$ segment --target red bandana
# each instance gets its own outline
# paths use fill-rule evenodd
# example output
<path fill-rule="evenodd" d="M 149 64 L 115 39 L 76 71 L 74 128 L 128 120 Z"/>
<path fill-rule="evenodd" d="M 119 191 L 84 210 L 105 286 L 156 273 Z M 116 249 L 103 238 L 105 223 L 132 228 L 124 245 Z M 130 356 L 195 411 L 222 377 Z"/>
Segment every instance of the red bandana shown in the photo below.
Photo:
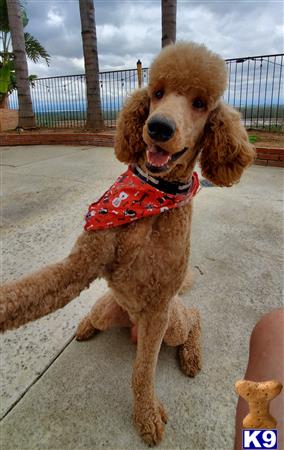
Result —
<path fill-rule="evenodd" d="M 85 231 L 109 228 L 120 226 L 145 217 L 159 214 L 170 209 L 179 207 L 188 203 L 195 195 L 199 187 L 199 183 L 198 174 L 194 171 L 190 183 L 182 185 L 151 177 L 146 174 L 138 167 L 133 167 L 129 166 L 128 170 L 118 177 L 114 184 L 103 195 L 99 200 L 89 206 L 89 208 L 86 218 Z"/>

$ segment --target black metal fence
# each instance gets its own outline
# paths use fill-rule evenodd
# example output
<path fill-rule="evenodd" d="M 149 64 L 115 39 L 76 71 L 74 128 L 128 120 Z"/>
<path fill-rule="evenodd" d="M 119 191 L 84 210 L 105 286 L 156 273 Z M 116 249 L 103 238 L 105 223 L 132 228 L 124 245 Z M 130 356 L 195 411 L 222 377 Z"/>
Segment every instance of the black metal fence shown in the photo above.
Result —
<path fill-rule="evenodd" d="M 246 127 L 264 129 L 271 131 L 280 131 L 284 129 L 284 102 L 283 79 L 282 71 L 284 54 L 276 54 L 230 59 L 226 60 L 228 71 L 228 88 L 224 96 L 225 101 L 240 110 Z M 31 90 L 34 109 L 38 126 L 53 128 L 83 128 L 86 120 L 86 90 L 85 75 L 71 75 L 36 79 Z M 115 126 L 117 115 L 122 107 L 124 99 L 138 86 L 137 69 L 100 72 L 100 83 L 103 114 L 106 126 L 111 127 Z M 10 108 L 18 108 L 17 93 L 13 92 L 9 98 Z M 148 82 L 148 69 L 144 68 L 142 72 L 142 86 L 146 86 Z"/>
<path fill-rule="evenodd" d="M 225 101 L 240 110 L 246 127 L 253 128 L 259 128 L 271 131 L 279 131 L 283 130 L 284 122 L 284 101 L 283 78 L 282 70 L 283 68 L 283 58 L 284 54 L 278 54 L 274 55 L 266 55 L 226 60 L 229 75 L 228 82 L 228 88 L 224 97 Z"/>

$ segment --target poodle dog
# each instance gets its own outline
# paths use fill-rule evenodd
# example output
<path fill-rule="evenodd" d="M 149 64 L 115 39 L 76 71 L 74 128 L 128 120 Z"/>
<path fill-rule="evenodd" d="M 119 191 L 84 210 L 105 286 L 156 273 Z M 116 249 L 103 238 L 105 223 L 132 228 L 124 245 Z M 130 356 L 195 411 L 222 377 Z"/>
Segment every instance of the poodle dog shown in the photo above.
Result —
<path fill-rule="evenodd" d="M 107 279 L 109 291 L 95 303 L 89 314 L 81 322 L 77 330 L 77 340 L 88 339 L 98 331 L 115 326 L 133 327 L 137 340 L 137 353 L 133 371 L 132 383 L 134 395 L 134 421 L 138 431 L 148 445 L 158 444 L 162 438 L 167 416 L 164 408 L 156 396 L 154 382 L 157 360 L 162 341 L 171 346 L 177 346 L 181 368 L 186 375 L 195 376 L 201 366 L 200 355 L 200 328 L 198 311 L 184 306 L 177 293 L 188 283 L 187 270 L 190 247 L 190 233 L 192 210 L 192 198 L 182 193 L 175 194 L 179 189 L 191 189 L 194 178 L 194 166 L 199 158 L 203 176 L 218 186 L 231 186 L 239 181 L 244 169 L 254 161 L 254 149 L 250 144 L 238 113 L 222 102 L 221 98 L 226 87 L 227 73 L 224 61 L 205 47 L 194 43 L 180 43 L 164 48 L 151 65 L 148 88 L 135 91 L 127 101 L 118 119 L 115 146 L 116 158 L 128 165 L 133 177 L 142 177 L 144 188 L 156 183 L 162 195 L 174 203 L 174 207 L 161 209 L 158 213 L 142 216 L 136 221 L 128 211 L 128 221 L 118 226 L 94 229 L 90 225 L 79 237 L 69 256 L 64 260 L 14 282 L 6 283 L 1 289 L 0 327 L 2 331 L 16 327 L 61 308 L 76 297 L 98 277 Z M 184 201 L 175 204 L 175 197 L 184 195 Z M 173 194 L 166 194 L 168 188 Z"/>

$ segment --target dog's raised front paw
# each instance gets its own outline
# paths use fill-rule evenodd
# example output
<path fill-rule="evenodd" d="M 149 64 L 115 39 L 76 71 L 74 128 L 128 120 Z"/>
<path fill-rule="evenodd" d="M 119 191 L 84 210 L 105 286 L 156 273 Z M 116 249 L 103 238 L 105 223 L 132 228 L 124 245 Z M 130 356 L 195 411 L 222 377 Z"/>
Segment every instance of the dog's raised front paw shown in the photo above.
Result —
<path fill-rule="evenodd" d="M 93 326 L 88 316 L 88 315 L 82 319 L 79 324 L 76 331 L 76 340 L 80 341 L 89 339 L 99 331 L 95 328 Z"/>
<path fill-rule="evenodd" d="M 134 413 L 134 420 L 136 427 L 144 442 L 150 446 L 156 445 L 160 443 L 163 437 L 164 429 L 164 424 L 167 423 L 167 415 L 163 406 L 157 399 L 154 405 L 144 405 L 140 404 L 136 405 Z"/>

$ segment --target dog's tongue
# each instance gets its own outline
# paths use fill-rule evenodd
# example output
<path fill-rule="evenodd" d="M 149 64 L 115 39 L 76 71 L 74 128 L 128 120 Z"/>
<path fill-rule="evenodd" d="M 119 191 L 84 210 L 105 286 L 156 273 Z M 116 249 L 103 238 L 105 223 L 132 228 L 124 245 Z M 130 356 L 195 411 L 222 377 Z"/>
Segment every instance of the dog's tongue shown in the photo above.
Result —
<path fill-rule="evenodd" d="M 160 167 L 166 165 L 169 160 L 171 155 L 167 152 L 158 147 L 152 145 L 148 147 L 147 152 L 147 159 L 150 164 L 154 166 Z"/>

